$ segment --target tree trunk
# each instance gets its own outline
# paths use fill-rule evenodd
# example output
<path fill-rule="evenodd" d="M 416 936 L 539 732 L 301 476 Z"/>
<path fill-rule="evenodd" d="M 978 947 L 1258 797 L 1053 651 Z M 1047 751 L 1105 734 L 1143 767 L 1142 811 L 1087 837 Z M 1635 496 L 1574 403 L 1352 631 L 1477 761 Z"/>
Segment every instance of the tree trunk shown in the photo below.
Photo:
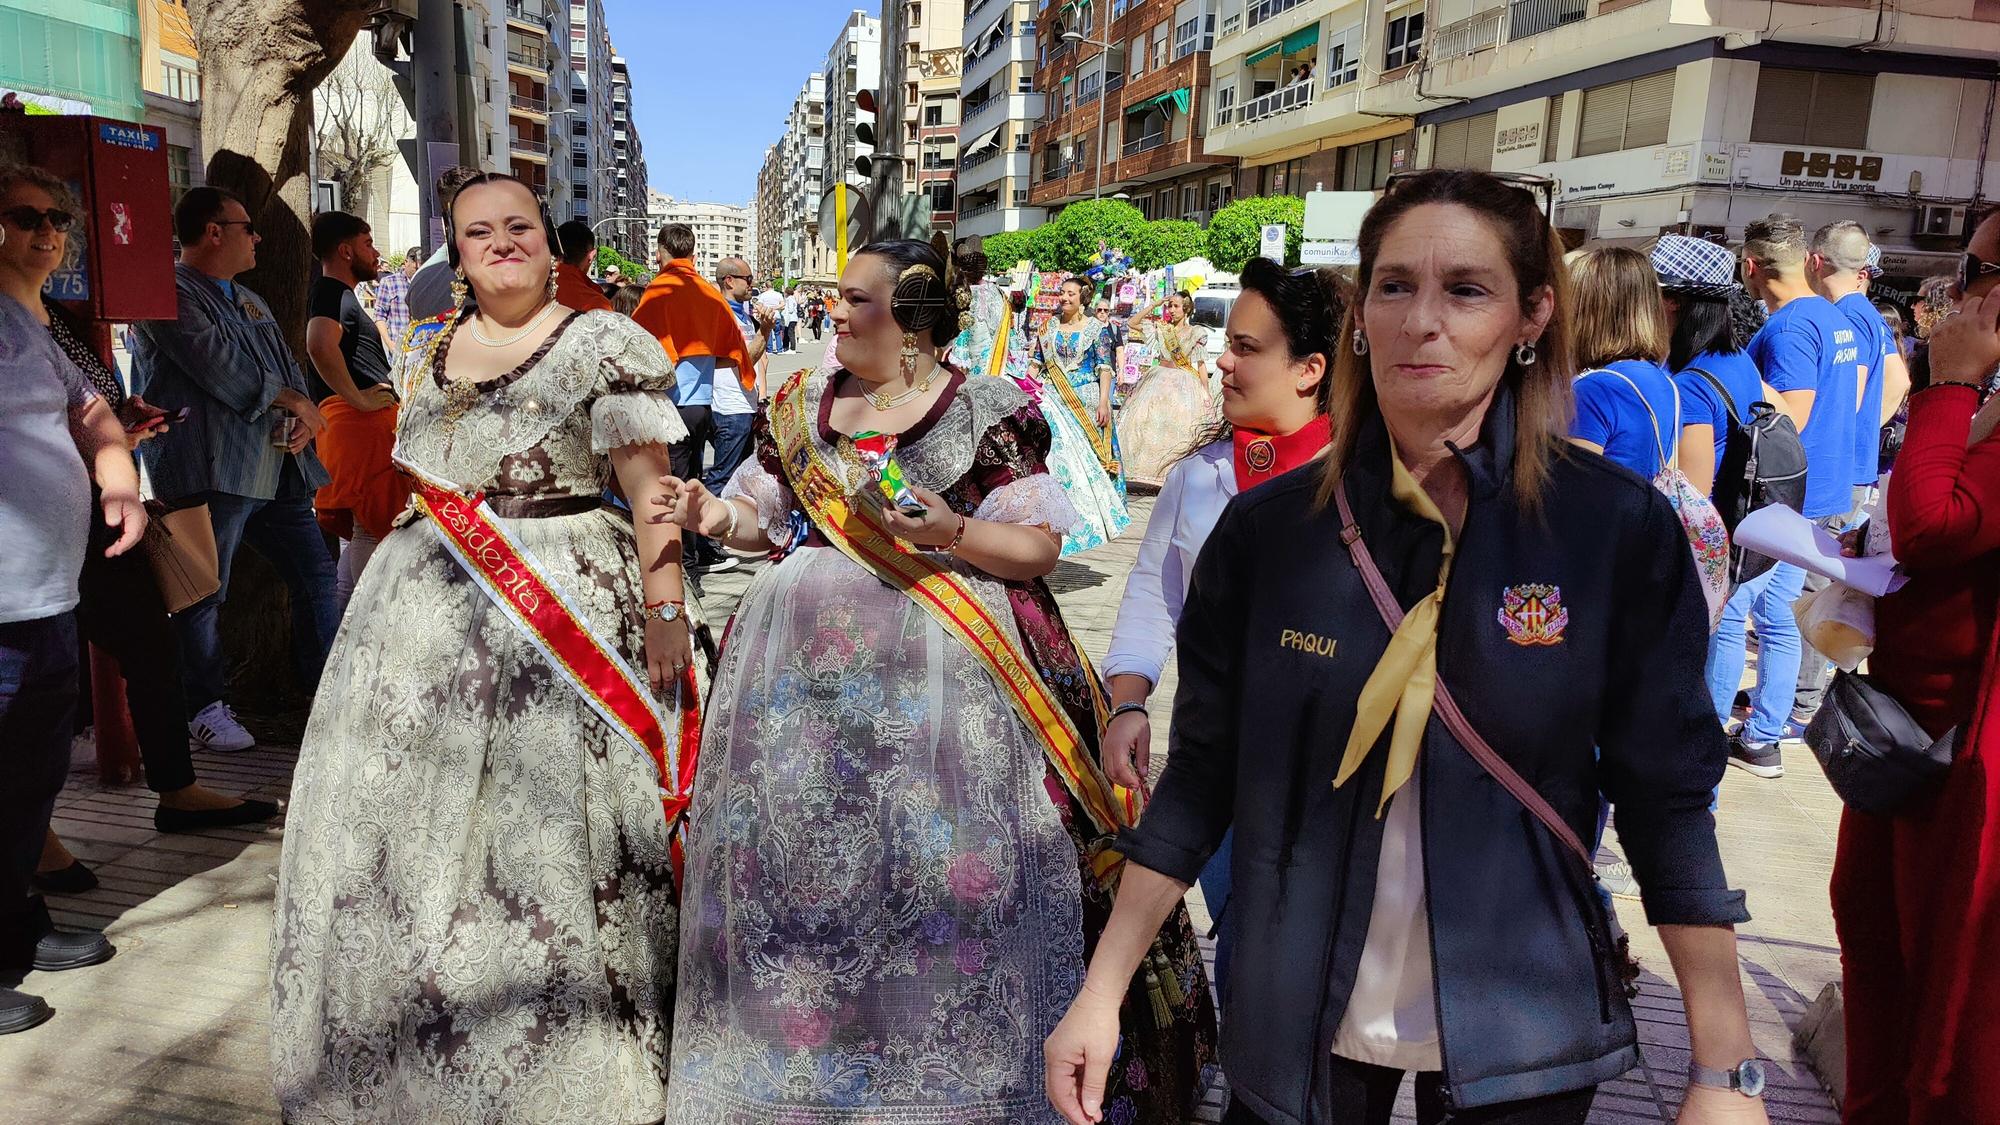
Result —
<path fill-rule="evenodd" d="M 257 268 L 238 279 L 267 300 L 285 330 L 296 358 L 303 366 L 307 292 L 312 263 L 309 232 L 311 189 L 309 170 L 312 92 L 343 57 L 367 22 L 368 0 L 194 0 L 188 5 L 200 51 L 203 94 L 202 134 L 207 183 L 240 195 L 261 236 Z M 271 567 L 238 554 L 220 629 L 230 671 L 230 697 L 251 716 L 261 736 L 294 740 L 306 702 L 292 672 L 290 619 L 286 590 Z"/>

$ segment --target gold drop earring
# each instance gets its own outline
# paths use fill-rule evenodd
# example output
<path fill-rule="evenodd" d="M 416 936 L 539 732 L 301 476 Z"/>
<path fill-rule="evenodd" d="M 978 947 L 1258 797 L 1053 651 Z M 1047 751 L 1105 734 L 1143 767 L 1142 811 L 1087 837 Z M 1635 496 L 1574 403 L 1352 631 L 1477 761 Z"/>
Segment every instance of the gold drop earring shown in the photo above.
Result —
<path fill-rule="evenodd" d="M 547 292 L 549 301 L 557 300 L 559 285 L 559 265 L 557 260 L 552 258 L 550 267 Z"/>
<path fill-rule="evenodd" d="M 450 290 L 454 306 L 461 308 L 465 305 L 469 294 L 469 288 L 463 268 L 461 267 L 454 272 L 453 279 L 450 285 Z"/>
<path fill-rule="evenodd" d="M 903 335 L 903 342 L 900 355 L 901 359 L 901 371 L 907 383 L 914 385 L 916 361 L 918 355 L 917 340 L 914 333 L 906 331 Z"/>

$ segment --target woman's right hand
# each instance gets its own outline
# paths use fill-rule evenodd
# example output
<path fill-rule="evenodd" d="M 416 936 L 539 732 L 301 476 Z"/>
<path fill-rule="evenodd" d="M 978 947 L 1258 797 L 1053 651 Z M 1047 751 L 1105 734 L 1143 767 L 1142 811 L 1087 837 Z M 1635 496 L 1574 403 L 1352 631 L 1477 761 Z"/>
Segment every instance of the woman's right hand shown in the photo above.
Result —
<path fill-rule="evenodd" d="M 1150 720 L 1143 711 L 1129 711 L 1119 715 L 1108 724 L 1103 740 L 1102 755 L 1105 774 L 1115 784 L 1136 793 L 1144 793 L 1150 762 Z"/>
<path fill-rule="evenodd" d="M 1103 998 L 1086 984 L 1045 1045 L 1045 1091 L 1051 1104 L 1070 1125 L 1092 1125 L 1103 1120 L 1102 1103 L 1108 1074 L 1118 1049 L 1120 1000 Z"/>
<path fill-rule="evenodd" d="M 723 502 L 710 493 L 699 479 L 683 479 L 672 476 L 660 477 L 662 491 L 652 502 L 663 508 L 663 512 L 649 518 L 652 523 L 671 523 L 713 539 L 726 527 L 728 514 Z"/>

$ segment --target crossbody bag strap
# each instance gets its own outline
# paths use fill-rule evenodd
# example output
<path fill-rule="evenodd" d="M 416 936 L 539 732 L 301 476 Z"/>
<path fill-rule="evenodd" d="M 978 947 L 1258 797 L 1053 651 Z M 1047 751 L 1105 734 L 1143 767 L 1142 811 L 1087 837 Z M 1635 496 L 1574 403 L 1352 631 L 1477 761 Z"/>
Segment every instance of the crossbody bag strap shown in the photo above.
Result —
<path fill-rule="evenodd" d="M 1685 370 L 1701 376 L 1720 396 L 1732 424 L 1740 426 L 1742 422 L 1741 416 L 1732 396 L 1724 384 L 1712 373 L 1697 367 L 1690 367 Z"/>
<path fill-rule="evenodd" d="M 1602 368 L 1585 374 L 1598 373 L 1609 374 L 1623 381 L 1634 393 L 1649 416 L 1656 448 L 1663 469 L 1673 467 L 1675 463 L 1659 439 L 1657 414 L 1649 401 L 1634 381 L 1623 373 L 1611 368 Z M 1678 393 L 1676 388 L 1676 423 L 1678 422 Z M 1678 428 L 1676 424 L 1676 450 Z"/>
<path fill-rule="evenodd" d="M 1509 765 L 1471 725 L 1440 674 L 1436 679 L 1433 705 L 1435 712 L 1462 748 L 1491 776 L 1521 804 L 1573 855 L 1589 866 L 1592 856 L 1575 832 L 1531 784 Z M 1345 480 L 1336 490 L 1336 508 L 1343 525 L 1341 536 L 1382 620 L 1393 635 L 1405 615 L 1363 541 L 1347 495 Z"/>

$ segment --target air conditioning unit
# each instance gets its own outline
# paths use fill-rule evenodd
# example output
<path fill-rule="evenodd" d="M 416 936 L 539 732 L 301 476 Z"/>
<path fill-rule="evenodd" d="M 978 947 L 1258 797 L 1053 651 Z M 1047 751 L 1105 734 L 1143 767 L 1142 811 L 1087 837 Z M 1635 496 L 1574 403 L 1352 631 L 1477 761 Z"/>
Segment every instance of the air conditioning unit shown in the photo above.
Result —
<path fill-rule="evenodd" d="M 1963 206 L 1926 205 L 1918 207 L 1915 234 L 1919 236 L 1938 237 L 1954 237 L 1962 231 L 1966 220 L 1967 208 Z"/>

